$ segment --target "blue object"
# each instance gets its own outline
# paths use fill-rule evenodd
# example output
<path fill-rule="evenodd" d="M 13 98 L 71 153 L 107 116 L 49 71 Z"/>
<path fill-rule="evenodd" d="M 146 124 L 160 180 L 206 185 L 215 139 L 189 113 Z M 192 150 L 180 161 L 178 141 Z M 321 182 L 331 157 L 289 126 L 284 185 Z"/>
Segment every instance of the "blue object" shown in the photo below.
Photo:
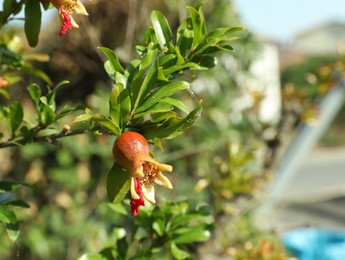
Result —
<path fill-rule="evenodd" d="M 289 232 L 284 235 L 283 240 L 286 249 L 292 253 L 296 257 L 300 260 L 345 260 L 345 232 L 337 231 L 324 230 L 315 228 L 300 228 Z"/>

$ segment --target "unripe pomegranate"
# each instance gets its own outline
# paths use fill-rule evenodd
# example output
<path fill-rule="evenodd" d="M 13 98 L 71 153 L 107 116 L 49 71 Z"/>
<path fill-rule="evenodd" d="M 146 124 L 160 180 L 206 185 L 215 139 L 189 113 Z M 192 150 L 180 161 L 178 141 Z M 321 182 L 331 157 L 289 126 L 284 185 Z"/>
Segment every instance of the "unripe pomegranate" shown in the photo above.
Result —
<path fill-rule="evenodd" d="M 145 138 L 141 134 L 134 132 L 126 132 L 119 136 L 115 141 L 112 150 L 115 162 L 121 167 L 126 169 L 130 172 L 131 182 L 131 186 L 130 190 L 132 199 L 131 202 L 131 209 L 132 215 L 136 216 L 139 211 L 139 206 L 144 206 L 144 196 L 151 204 L 155 204 L 155 193 L 153 183 L 155 183 L 166 187 L 172 190 L 172 185 L 168 178 L 163 175 L 160 171 L 165 171 L 172 172 L 172 166 L 165 164 L 160 164 L 149 156 L 149 145 Z"/>

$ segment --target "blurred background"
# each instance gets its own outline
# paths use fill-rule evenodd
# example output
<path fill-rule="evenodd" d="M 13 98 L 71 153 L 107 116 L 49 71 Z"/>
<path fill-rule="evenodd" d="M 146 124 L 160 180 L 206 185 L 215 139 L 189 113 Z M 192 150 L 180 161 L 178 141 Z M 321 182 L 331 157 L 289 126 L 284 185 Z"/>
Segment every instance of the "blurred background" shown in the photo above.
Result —
<path fill-rule="evenodd" d="M 345 162 L 345 115 L 343 82 L 345 41 L 345 3 L 341 0 L 320 1 L 300 0 L 287 1 L 209 0 L 204 3 L 205 16 L 209 30 L 224 26 L 244 26 L 250 30 L 238 35 L 240 40 L 233 43 L 234 53 L 219 55 L 217 67 L 208 72 L 197 74 L 191 91 L 180 97 L 190 103 L 190 96 L 203 100 L 205 105 L 202 116 L 193 127 L 180 137 L 163 143 L 164 152 L 156 150 L 159 161 L 174 165 L 174 173 L 170 176 L 175 188 L 172 192 L 157 188 L 157 193 L 164 194 L 162 198 L 187 201 L 192 205 L 206 203 L 211 206 L 215 221 L 215 227 L 211 239 L 193 249 L 198 259 L 288 259 L 299 245 L 286 236 L 303 227 L 313 227 L 329 231 L 339 231 L 344 228 Z M 32 144 L 19 148 L 0 149 L 0 179 L 23 181 L 31 185 L 30 189 L 21 188 L 17 197 L 25 197 L 31 208 L 17 213 L 22 221 L 20 238 L 13 245 L 0 226 L 0 255 L 4 259 L 47 259 L 53 255 L 58 259 L 76 259 L 84 252 L 96 252 L 112 242 L 111 228 L 129 225 L 131 221 L 118 214 L 101 201 L 106 199 L 105 177 L 113 163 L 111 149 L 114 136 L 81 135 L 62 139 L 57 145 L 45 144 Z M 55 84 L 66 79 L 71 83 L 58 94 L 57 100 L 60 107 L 78 103 L 97 108 L 101 113 L 108 110 L 107 102 L 111 84 L 103 68 L 104 59 L 97 50 L 98 45 L 115 50 L 124 65 L 136 56 L 134 46 L 142 41 L 146 27 L 150 24 L 149 15 L 153 9 L 160 10 L 168 19 L 173 30 L 187 15 L 185 6 L 194 4 L 198 1 L 128 0 L 95 0 L 84 1 L 89 17 L 76 17 L 80 30 L 71 30 L 65 37 L 58 37 L 60 25 L 56 9 L 46 10 L 38 47 L 32 50 L 28 47 L 25 38 L 14 36 L 13 30 L 20 34 L 23 26 L 21 20 L 10 23 L 5 39 L 22 51 L 49 54 L 49 61 L 33 63 L 36 67 L 47 73 Z M 23 89 L 32 82 L 43 83 L 35 77 L 27 76 L 25 82 L 19 82 L 11 88 L 11 97 L 25 101 L 27 97 Z M 25 113 L 29 115 L 35 109 L 32 103 L 26 101 Z M 303 230 L 296 235 L 302 237 L 308 232 Z M 307 258 L 312 259 L 337 259 L 333 258 Z M 3 98 L 0 103 L 10 102 Z"/>

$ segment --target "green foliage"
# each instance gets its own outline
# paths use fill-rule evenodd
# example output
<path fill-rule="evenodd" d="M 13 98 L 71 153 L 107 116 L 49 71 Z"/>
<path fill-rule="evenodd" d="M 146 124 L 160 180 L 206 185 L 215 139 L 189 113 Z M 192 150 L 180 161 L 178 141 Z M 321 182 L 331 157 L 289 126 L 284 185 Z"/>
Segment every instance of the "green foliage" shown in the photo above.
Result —
<path fill-rule="evenodd" d="M 68 83 L 68 81 L 63 81 L 54 88 L 52 89 L 48 86 L 46 94 L 42 94 L 41 88 L 36 84 L 32 84 L 27 88 L 29 95 L 34 103 L 36 108 L 37 120 L 36 124 L 32 123 L 25 119 L 22 105 L 18 102 L 13 102 L 10 106 L 0 105 L 0 115 L 9 120 L 8 131 L 4 128 L 0 133 L 3 138 L 9 135 L 9 140 L 2 143 L 0 143 L 0 147 L 4 147 L 16 145 L 24 145 L 28 143 L 42 141 L 54 142 L 57 139 L 68 135 L 75 134 L 69 130 L 71 129 L 64 129 L 59 132 L 55 128 L 55 134 L 48 137 L 42 136 L 42 132 L 47 129 L 53 130 L 54 126 L 53 125 L 63 118 L 78 110 L 84 108 L 80 106 L 70 107 L 66 108 L 60 111 L 56 111 L 56 104 L 55 100 L 56 94 L 59 88 Z"/>
<path fill-rule="evenodd" d="M 195 122 L 202 112 L 202 101 L 182 118 L 176 110 L 187 111 L 186 107 L 182 105 L 179 99 L 174 96 L 178 93 L 190 89 L 190 82 L 178 80 L 182 75 L 191 70 L 206 70 L 214 67 L 216 58 L 212 55 L 219 51 L 232 51 L 232 47 L 228 43 L 228 37 L 243 28 L 224 28 L 218 29 L 208 34 L 201 6 L 197 8 L 188 7 L 190 16 L 182 22 L 175 37 L 173 35 L 166 18 L 159 11 L 153 11 L 151 15 L 152 28 L 148 29 L 145 36 L 145 45 L 136 47 L 140 58 L 132 61 L 126 68 L 122 67 L 115 52 L 107 48 L 99 48 L 109 60 L 103 65 L 114 85 L 109 98 L 109 116 L 98 113 L 93 113 L 88 108 L 84 114 L 77 117 L 73 123 L 89 123 L 91 129 L 98 125 L 108 132 L 117 136 L 129 129 L 142 133 L 148 140 L 159 144 L 162 139 L 172 139 L 182 134 Z M 128 182 L 117 180 L 114 176 L 117 170 L 113 168 L 108 175 L 107 187 L 110 200 L 117 203 L 125 197 L 125 189 L 129 189 Z"/>
<path fill-rule="evenodd" d="M 202 108 L 202 101 L 191 112 L 175 95 L 182 91 L 189 90 L 190 82 L 177 80 L 185 73 L 192 70 L 206 70 L 215 66 L 214 52 L 223 51 L 232 51 L 232 47 L 228 45 L 229 36 L 243 28 L 223 28 L 207 34 L 205 20 L 200 6 L 199 8 L 188 7 L 190 16 L 180 24 L 175 37 L 166 19 L 159 11 L 153 11 L 151 15 L 152 26 L 147 29 L 144 41 L 146 45 L 141 45 L 136 48 L 140 58 L 130 62 L 126 68 L 121 65 L 115 52 L 107 48 L 99 48 L 109 60 L 103 65 L 114 85 L 109 100 L 109 116 L 98 114 L 86 113 L 76 118 L 75 122 L 89 122 L 92 128 L 94 123 L 101 126 L 108 132 L 118 135 L 129 129 L 143 133 L 148 140 L 158 142 L 163 139 L 171 139 L 181 134 L 191 126 L 200 115 Z M 179 111 L 188 112 L 186 116 L 181 118 Z"/>
<path fill-rule="evenodd" d="M 145 207 L 135 219 L 130 233 L 126 233 L 122 228 L 114 228 L 114 234 L 115 244 L 100 251 L 98 254 L 90 253 L 83 255 L 80 259 L 181 259 L 191 259 L 192 257 L 188 248 L 198 243 L 206 241 L 210 238 L 214 225 L 214 219 L 208 206 L 200 206 L 194 209 L 190 207 L 189 203 L 184 201 L 178 202 L 172 202 L 164 201 L 160 207 Z M 121 203 L 116 205 L 109 205 L 113 210 L 119 213 L 125 214 L 124 208 Z M 135 243 L 129 242 L 134 238 Z"/>
<path fill-rule="evenodd" d="M 13 242 L 17 240 L 20 232 L 19 227 L 19 222 L 16 215 L 14 211 L 15 208 L 29 208 L 29 205 L 24 201 L 15 199 L 13 192 L 23 184 L 6 181 L 0 181 L 0 222 L 5 226 L 7 233 L 9 237 Z"/>

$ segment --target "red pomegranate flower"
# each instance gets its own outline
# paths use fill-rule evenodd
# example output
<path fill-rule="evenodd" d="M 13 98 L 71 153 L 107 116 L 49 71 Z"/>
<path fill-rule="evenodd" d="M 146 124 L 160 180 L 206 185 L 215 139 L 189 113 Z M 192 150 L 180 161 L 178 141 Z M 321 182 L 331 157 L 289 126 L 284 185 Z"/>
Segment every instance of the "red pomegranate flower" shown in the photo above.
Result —
<path fill-rule="evenodd" d="M 152 204 L 155 204 L 155 193 L 153 183 L 164 186 L 167 188 L 172 189 L 172 185 L 168 178 L 164 176 L 161 172 L 162 171 L 172 172 L 172 166 L 165 164 L 160 164 L 149 156 L 149 146 L 147 141 L 141 134 L 134 132 L 126 132 L 119 136 L 115 141 L 113 147 L 113 154 L 115 162 L 121 167 L 126 169 L 130 172 L 131 182 L 131 186 L 130 190 L 132 199 L 131 202 L 131 211 L 133 216 L 138 215 L 139 207 L 145 205 L 144 198 Z"/>
<path fill-rule="evenodd" d="M 61 36 L 65 34 L 70 29 L 75 28 L 79 28 L 79 26 L 75 21 L 72 16 L 74 14 L 88 15 L 88 14 L 83 4 L 78 0 L 40 0 L 43 2 L 47 3 L 51 3 L 55 6 L 54 7 L 58 9 L 59 13 L 59 17 L 61 21 L 62 25 L 61 27 L 60 34 Z"/>

